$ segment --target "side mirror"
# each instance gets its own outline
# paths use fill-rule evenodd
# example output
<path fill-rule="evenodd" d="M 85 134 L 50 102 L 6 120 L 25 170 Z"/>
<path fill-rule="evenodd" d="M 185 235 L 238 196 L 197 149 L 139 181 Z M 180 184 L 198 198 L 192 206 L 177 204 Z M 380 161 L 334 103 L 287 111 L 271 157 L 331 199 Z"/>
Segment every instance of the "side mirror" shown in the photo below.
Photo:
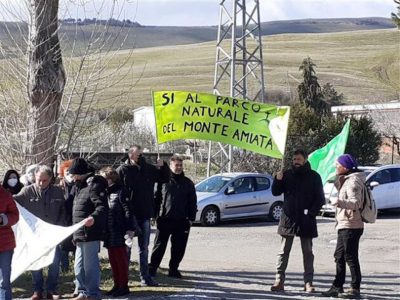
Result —
<path fill-rule="evenodd" d="M 380 185 L 379 182 L 375 181 L 373 181 L 369 183 L 369 187 L 370 187 L 372 191 L 375 187 Z"/>
<path fill-rule="evenodd" d="M 229 186 L 225 192 L 226 195 L 230 195 L 235 193 L 235 190 L 233 186 Z"/>

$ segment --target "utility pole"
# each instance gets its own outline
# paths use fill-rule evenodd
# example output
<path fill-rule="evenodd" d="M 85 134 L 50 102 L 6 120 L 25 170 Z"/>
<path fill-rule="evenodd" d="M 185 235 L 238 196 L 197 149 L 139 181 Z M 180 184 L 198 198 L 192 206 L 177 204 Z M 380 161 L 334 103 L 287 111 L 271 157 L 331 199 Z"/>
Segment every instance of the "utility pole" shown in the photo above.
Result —
<path fill-rule="evenodd" d="M 218 32 L 216 50 L 215 72 L 214 77 L 213 93 L 217 95 L 228 95 L 232 97 L 262 102 L 265 102 L 262 46 L 260 20 L 259 0 L 220 0 L 220 5 Z M 232 146 L 218 143 L 217 150 L 212 145 L 216 143 L 209 142 L 207 176 L 210 176 L 212 164 L 218 167 L 218 172 L 231 172 L 232 150 Z"/>

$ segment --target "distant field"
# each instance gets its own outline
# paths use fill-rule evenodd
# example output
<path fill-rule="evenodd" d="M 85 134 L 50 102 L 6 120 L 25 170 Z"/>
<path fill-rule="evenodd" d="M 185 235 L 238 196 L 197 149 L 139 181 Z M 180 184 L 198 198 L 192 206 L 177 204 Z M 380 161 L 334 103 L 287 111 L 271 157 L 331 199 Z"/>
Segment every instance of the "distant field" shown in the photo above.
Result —
<path fill-rule="evenodd" d="M 298 84 L 287 73 L 301 80 L 301 75 L 298 68 L 304 58 L 310 56 L 317 65 L 316 69 L 321 85 L 327 82 L 332 83 L 337 90 L 345 95 L 346 103 L 358 104 L 386 102 L 399 99 L 400 83 L 400 48 L 399 30 L 393 29 L 375 30 L 317 34 L 286 34 L 267 36 L 263 38 L 266 90 L 271 91 L 283 91 L 288 92 L 290 86 L 294 92 Z M 130 95 L 128 101 L 118 101 L 115 105 L 133 108 L 151 104 L 151 91 L 172 89 L 181 90 L 190 90 L 202 92 L 212 92 L 215 55 L 215 41 L 197 44 L 136 49 L 130 59 L 129 63 L 134 63 L 132 77 L 126 79 L 118 85 L 100 96 L 110 99 L 133 80 L 140 79 Z M 118 52 L 107 71 L 112 72 L 113 65 L 127 57 L 128 51 L 124 50 Z"/>

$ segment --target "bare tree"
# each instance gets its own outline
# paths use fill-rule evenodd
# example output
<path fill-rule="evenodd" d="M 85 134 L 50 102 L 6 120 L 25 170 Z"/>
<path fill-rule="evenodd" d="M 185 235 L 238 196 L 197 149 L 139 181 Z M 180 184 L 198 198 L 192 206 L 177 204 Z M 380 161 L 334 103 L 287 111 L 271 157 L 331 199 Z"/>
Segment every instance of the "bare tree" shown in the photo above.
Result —
<path fill-rule="evenodd" d="M 28 66 L 27 89 L 28 99 L 30 106 L 30 116 L 28 119 L 28 130 L 27 137 L 29 142 L 26 153 L 26 159 L 28 163 L 52 163 L 54 154 L 54 143 L 56 138 L 59 110 L 64 90 L 66 79 L 62 59 L 61 49 L 58 34 L 58 16 L 59 0 L 35 0 L 30 2 L 30 15 L 28 45 Z"/>
<path fill-rule="evenodd" d="M 142 69 L 133 73 L 133 45 L 124 45 L 132 27 L 125 27 L 123 21 L 117 21 L 124 10 L 123 1 L 104 1 L 91 8 L 90 30 L 84 28 L 78 18 L 73 18 L 74 22 L 63 22 L 58 20 L 59 8 L 59 0 L 25 0 L 20 4 L 1 4 L 0 10 L 3 14 L 3 19 L 10 19 L 14 21 L 0 24 L 0 34 L 8 37 L 1 40 L 0 47 L 0 66 L 2 77 L 0 81 L 0 136 L 5 142 L 0 145 L 0 157 L 6 165 L 21 169 L 26 165 L 39 162 L 52 163 L 56 154 L 82 150 L 84 146 L 93 152 L 108 145 L 104 140 L 113 138 L 112 133 L 107 127 L 108 118 L 113 115 L 117 103 L 121 105 L 128 102 L 130 93 L 141 76 Z M 79 1 L 73 5 L 81 5 L 81 11 L 86 11 L 83 6 L 92 1 Z M 68 6 L 63 11 L 65 19 L 71 15 Z M 123 48 L 129 48 L 121 58 L 119 50 Z M 99 141 L 104 141 L 104 145 L 99 145 Z M 130 85 L 121 85 L 121 81 Z M 103 12 L 107 7 L 107 15 Z"/>

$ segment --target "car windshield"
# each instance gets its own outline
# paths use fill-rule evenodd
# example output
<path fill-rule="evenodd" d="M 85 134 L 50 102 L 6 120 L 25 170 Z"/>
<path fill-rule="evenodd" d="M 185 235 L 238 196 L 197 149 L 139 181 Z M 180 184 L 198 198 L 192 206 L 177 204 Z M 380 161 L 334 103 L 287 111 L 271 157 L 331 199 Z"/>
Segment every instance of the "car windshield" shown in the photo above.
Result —
<path fill-rule="evenodd" d="M 223 186 L 232 179 L 232 178 L 224 176 L 213 176 L 199 183 L 196 187 L 196 191 L 199 192 L 219 192 Z"/>

